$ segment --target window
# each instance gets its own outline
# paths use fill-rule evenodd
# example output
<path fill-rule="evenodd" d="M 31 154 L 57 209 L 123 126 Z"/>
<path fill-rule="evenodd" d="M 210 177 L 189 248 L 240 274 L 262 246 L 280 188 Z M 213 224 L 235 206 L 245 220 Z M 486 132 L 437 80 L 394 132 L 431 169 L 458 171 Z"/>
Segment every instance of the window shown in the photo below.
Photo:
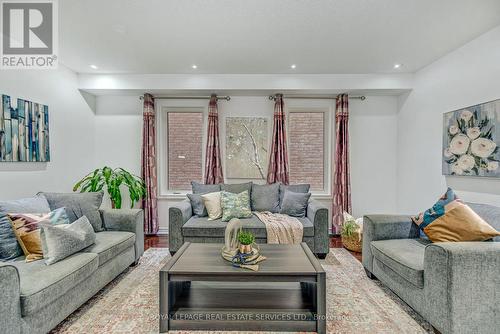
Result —
<path fill-rule="evenodd" d="M 290 111 L 288 118 L 288 127 L 289 145 L 288 150 L 289 154 L 290 184 L 303 183 L 310 183 L 312 191 L 322 192 L 327 190 L 325 173 L 326 169 L 325 156 L 325 112 L 320 111 L 316 112 Z"/>
<path fill-rule="evenodd" d="M 167 186 L 169 191 L 191 190 L 191 181 L 202 181 L 203 169 L 202 135 L 203 133 L 203 112 L 179 111 L 167 111 L 167 137 L 168 157 Z"/>

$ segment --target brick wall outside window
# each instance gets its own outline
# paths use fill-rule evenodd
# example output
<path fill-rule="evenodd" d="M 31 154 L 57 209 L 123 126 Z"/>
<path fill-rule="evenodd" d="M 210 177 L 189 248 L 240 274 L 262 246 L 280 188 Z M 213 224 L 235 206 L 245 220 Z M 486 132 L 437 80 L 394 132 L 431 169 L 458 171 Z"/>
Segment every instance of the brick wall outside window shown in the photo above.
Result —
<path fill-rule="evenodd" d="M 302 183 L 311 183 L 311 190 L 320 191 L 325 189 L 324 180 L 324 112 L 289 112 L 288 129 L 289 145 L 288 149 L 289 153 L 290 181 L 291 184 Z"/>
<path fill-rule="evenodd" d="M 168 190 L 191 190 L 190 181 L 195 181 L 202 182 L 202 154 L 203 114 L 200 112 L 168 112 Z"/>

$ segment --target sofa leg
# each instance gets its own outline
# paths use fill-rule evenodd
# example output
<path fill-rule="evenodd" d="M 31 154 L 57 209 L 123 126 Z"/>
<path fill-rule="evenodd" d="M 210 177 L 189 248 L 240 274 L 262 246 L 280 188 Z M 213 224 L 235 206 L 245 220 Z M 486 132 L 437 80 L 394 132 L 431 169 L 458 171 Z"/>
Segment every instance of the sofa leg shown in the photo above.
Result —
<path fill-rule="evenodd" d="M 320 259 L 325 259 L 328 253 L 317 253 L 316 256 Z"/>
<path fill-rule="evenodd" d="M 130 267 L 134 267 L 138 265 L 139 263 L 139 259 L 135 260 L 130 266 Z"/>
<path fill-rule="evenodd" d="M 365 268 L 365 271 L 368 278 L 372 279 L 376 279 L 375 275 L 374 275 L 369 271 Z"/>
<path fill-rule="evenodd" d="M 177 251 L 170 251 L 171 256 L 174 256 L 176 252 Z"/>

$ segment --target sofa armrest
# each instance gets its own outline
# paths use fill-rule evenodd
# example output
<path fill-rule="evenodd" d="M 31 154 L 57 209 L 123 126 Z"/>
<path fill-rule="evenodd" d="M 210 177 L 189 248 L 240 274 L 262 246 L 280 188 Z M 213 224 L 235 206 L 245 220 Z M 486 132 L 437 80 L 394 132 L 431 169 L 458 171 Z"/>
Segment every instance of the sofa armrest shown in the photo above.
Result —
<path fill-rule="evenodd" d="M 417 230 L 412 221 L 410 216 L 398 215 L 379 215 L 365 215 L 363 221 L 362 259 L 364 267 L 371 273 L 373 272 L 373 256 L 371 252 L 370 243 L 377 240 L 402 239 L 413 238 L 418 237 Z"/>
<path fill-rule="evenodd" d="M 307 211 L 307 218 L 313 223 L 314 227 L 314 246 L 313 253 L 318 254 L 327 254 L 329 251 L 329 238 L 328 223 L 329 221 L 328 208 L 316 200 L 310 200 L 308 204 Z"/>
<path fill-rule="evenodd" d="M 144 252 L 144 215 L 143 210 L 139 209 L 101 209 L 101 214 L 106 230 L 111 231 L 125 231 L 134 233 L 136 237 L 135 244 L 135 259 L 136 261 L 141 257 Z"/>
<path fill-rule="evenodd" d="M 435 317 L 436 323 L 441 323 L 440 331 L 454 333 L 496 333 L 500 327 L 500 242 L 445 242 L 429 244 L 425 249 L 424 266 L 425 297 L 428 304 L 434 306 L 427 316 L 431 318 Z"/>
<path fill-rule="evenodd" d="M 182 232 L 182 227 L 193 215 L 191 203 L 189 199 L 185 199 L 169 208 L 169 248 L 170 252 L 175 252 L 181 247 L 184 242 Z"/>
<path fill-rule="evenodd" d="M 0 331 L 3 333 L 20 333 L 21 321 L 20 290 L 20 283 L 19 274 L 17 268 L 7 263 L 0 263 L 0 301 L 1 299 L 0 308 Z"/>

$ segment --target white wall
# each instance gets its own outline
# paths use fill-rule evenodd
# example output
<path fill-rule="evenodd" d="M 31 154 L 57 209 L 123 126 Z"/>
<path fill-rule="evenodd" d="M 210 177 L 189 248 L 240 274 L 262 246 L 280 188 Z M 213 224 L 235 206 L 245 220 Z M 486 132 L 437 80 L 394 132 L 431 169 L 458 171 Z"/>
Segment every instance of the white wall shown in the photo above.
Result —
<path fill-rule="evenodd" d="M 397 97 L 381 96 L 370 96 L 364 101 L 350 100 L 350 126 L 351 178 L 353 215 L 358 216 L 375 213 L 397 213 L 397 207 L 397 156 Z"/>
<path fill-rule="evenodd" d="M 397 96 L 370 96 L 364 101 L 350 100 L 351 171 L 353 212 L 358 216 L 369 213 L 396 212 L 396 179 L 397 161 L 396 157 L 397 145 Z M 140 173 L 140 149 L 142 120 L 140 103 L 137 103 L 137 97 L 123 96 L 98 96 L 97 100 L 96 121 L 96 160 L 98 165 L 107 164 L 124 167 L 136 173 Z M 225 118 L 229 116 L 260 116 L 269 118 L 269 130 L 272 131 L 273 102 L 269 101 L 266 96 L 232 96 L 231 102 L 219 101 L 219 108 L 222 152 L 225 150 Z M 166 196 L 159 199 L 159 210 L 160 230 L 165 233 L 168 228 L 168 208 L 185 197 Z M 285 104 L 291 107 L 318 106 L 330 106 L 333 112 L 333 100 L 287 100 Z M 208 105 L 207 101 L 192 100 L 177 101 L 167 100 L 161 104 L 173 106 L 189 106 Z M 331 206 L 331 196 L 319 198 L 326 205 Z M 229 181 L 233 183 L 247 181 L 234 179 Z M 134 108 L 136 115 L 131 115 Z M 333 117 L 329 118 L 333 124 Z"/>
<path fill-rule="evenodd" d="M 0 71 L 0 93 L 9 95 L 14 98 L 23 98 L 28 100 L 45 104 L 49 106 L 51 162 L 45 163 L 0 163 L 0 199 L 12 199 L 31 196 L 40 191 L 71 191 L 73 184 L 77 181 L 94 167 L 94 114 L 78 90 L 77 85 L 77 76 L 71 71 L 61 66 L 58 70 L 4 70 Z"/>
<path fill-rule="evenodd" d="M 443 177 L 441 172 L 442 136 L 442 115 L 446 112 L 500 98 L 500 26 L 499 26 L 416 73 L 413 91 L 408 95 L 400 98 L 400 109 L 398 122 L 398 208 L 400 212 L 414 213 L 433 204 L 448 185 L 456 189 L 464 200 L 482 202 L 500 205 L 500 180 L 468 177 Z"/>

